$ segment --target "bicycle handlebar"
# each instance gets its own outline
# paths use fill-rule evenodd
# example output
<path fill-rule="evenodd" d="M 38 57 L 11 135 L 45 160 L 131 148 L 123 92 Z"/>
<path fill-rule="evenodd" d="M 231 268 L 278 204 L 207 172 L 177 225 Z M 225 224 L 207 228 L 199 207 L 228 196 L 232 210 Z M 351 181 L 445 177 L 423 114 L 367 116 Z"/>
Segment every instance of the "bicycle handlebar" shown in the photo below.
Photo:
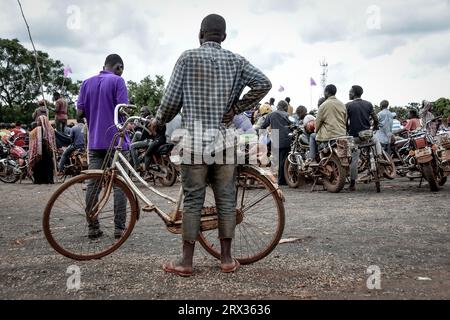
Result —
<path fill-rule="evenodd" d="M 121 108 L 131 107 L 135 107 L 136 106 L 125 104 L 117 104 L 114 110 L 114 123 L 117 129 L 122 130 L 125 125 L 125 122 L 122 126 L 119 122 L 119 112 Z"/>
<path fill-rule="evenodd" d="M 119 114 L 122 108 L 130 108 L 135 109 L 136 107 L 135 105 L 125 104 L 119 104 L 115 106 L 114 115 L 114 123 L 117 129 L 120 131 L 124 130 L 126 128 L 127 124 L 132 122 L 136 120 L 145 122 L 149 122 L 149 119 L 143 118 L 139 116 L 132 116 L 127 118 L 123 124 L 119 124 Z"/>

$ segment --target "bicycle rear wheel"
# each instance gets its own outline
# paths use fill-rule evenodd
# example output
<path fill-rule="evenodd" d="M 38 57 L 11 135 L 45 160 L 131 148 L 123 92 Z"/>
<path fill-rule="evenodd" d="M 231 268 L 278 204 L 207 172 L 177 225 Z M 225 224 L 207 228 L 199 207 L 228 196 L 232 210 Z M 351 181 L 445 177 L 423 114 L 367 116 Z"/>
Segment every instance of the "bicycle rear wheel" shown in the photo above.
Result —
<path fill-rule="evenodd" d="M 125 183 L 115 176 L 111 188 L 106 187 L 111 183 L 110 177 L 104 176 L 100 173 L 86 173 L 69 180 L 60 186 L 52 196 L 46 206 L 43 218 L 43 227 L 45 235 L 49 243 L 58 253 L 75 260 L 83 260 L 98 259 L 111 253 L 120 247 L 131 233 L 136 221 L 138 208 L 135 196 Z M 96 206 L 104 201 L 104 205 Z M 117 214 L 114 213 L 115 205 Z M 111 191 L 109 195 L 107 190 Z"/>
<path fill-rule="evenodd" d="M 265 258 L 276 247 L 280 240 L 284 229 L 285 219 L 285 213 L 283 201 L 276 188 L 269 178 L 261 174 L 256 168 L 249 166 L 243 166 L 238 169 L 236 186 L 237 206 L 236 212 L 237 216 L 237 220 L 235 232 L 235 237 L 232 243 L 232 255 L 242 264 L 249 264 Z M 200 244 L 213 256 L 220 259 L 220 243 L 217 230 L 201 231 L 199 240 Z M 205 206 L 210 208 L 215 206 L 214 195 L 210 187 L 208 189 L 205 201 Z"/>

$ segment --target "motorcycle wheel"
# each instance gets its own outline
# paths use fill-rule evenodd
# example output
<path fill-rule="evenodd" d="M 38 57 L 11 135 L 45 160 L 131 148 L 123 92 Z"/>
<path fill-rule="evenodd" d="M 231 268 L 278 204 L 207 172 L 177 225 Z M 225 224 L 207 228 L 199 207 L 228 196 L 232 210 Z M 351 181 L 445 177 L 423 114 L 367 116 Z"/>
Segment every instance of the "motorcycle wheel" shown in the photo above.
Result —
<path fill-rule="evenodd" d="M 177 179 L 177 172 L 175 167 L 172 162 L 168 159 L 163 158 L 162 160 L 161 158 L 162 165 L 160 166 L 165 167 L 166 171 L 167 169 L 167 173 L 163 178 L 159 178 L 159 179 L 162 184 L 162 185 L 167 186 L 169 187 L 174 185 Z"/>
<path fill-rule="evenodd" d="M 4 182 L 5 183 L 14 183 L 18 181 L 20 177 L 19 175 L 15 175 L 14 173 L 14 169 L 11 165 L 7 165 L 6 169 L 7 173 L 6 176 L 0 176 L 0 181 Z"/>
<path fill-rule="evenodd" d="M 438 183 L 434 173 L 433 170 L 431 163 L 425 163 L 427 164 L 422 164 L 422 171 L 423 175 L 428 182 L 430 187 L 431 192 L 435 192 L 439 191 Z"/>
<path fill-rule="evenodd" d="M 444 176 L 443 172 L 441 169 L 440 171 L 437 178 L 438 185 L 442 187 L 443 186 L 444 186 L 447 181 L 447 176 Z"/>
<path fill-rule="evenodd" d="M 331 171 L 331 176 L 328 178 L 324 176 L 323 179 L 323 184 L 327 191 L 333 193 L 338 193 L 342 190 L 345 185 L 346 179 L 346 171 L 342 165 L 340 160 L 337 156 L 333 154 L 330 158 L 327 163 L 327 167 L 330 167 Z"/>
<path fill-rule="evenodd" d="M 382 153 L 383 160 L 389 161 L 390 164 L 388 165 L 383 165 L 383 176 L 388 179 L 391 180 L 393 180 L 396 176 L 396 167 L 394 162 L 390 156 L 384 151 Z"/>
<path fill-rule="evenodd" d="M 300 186 L 304 185 L 305 181 L 304 177 L 300 175 L 295 165 L 291 164 L 288 159 L 286 159 L 284 165 L 284 172 L 285 178 L 287 183 L 290 188 L 297 188 Z"/>

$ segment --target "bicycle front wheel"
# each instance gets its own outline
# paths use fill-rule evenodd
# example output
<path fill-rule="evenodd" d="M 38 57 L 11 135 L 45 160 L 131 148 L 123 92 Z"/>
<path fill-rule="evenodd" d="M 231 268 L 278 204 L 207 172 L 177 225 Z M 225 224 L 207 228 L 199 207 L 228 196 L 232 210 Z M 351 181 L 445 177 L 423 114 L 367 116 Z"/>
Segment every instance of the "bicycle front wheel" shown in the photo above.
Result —
<path fill-rule="evenodd" d="M 83 260 L 98 259 L 111 253 L 120 247 L 131 233 L 136 221 L 138 209 L 136 198 L 124 182 L 117 177 L 112 178 L 100 173 L 86 173 L 69 180 L 60 186 L 52 196 L 45 209 L 43 219 L 43 229 L 48 242 L 59 253 L 74 260 Z"/>
<path fill-rule="evenodd" d="M 237 206 L 236 211 L 236 222 L 235 237 L 232 243 L 232 255 L 242 264 L 250 264 L 262 259 L 272 252 L 279 242 L 283 233 L 285 221 L 285 213 L 283 201 L 277 189 L 270 179 L 262 174 L 255 168 L 251 166 L 243 166 L 238 168 L 236 187 Z M 220 260 L 220 242 L 218 238 L 217 230 L 201 231 L 199 241 L 206 251 Z M 209 187 L 208 189 L 205 201 L 205 206 L 215 206 L 213 191 Z"/>

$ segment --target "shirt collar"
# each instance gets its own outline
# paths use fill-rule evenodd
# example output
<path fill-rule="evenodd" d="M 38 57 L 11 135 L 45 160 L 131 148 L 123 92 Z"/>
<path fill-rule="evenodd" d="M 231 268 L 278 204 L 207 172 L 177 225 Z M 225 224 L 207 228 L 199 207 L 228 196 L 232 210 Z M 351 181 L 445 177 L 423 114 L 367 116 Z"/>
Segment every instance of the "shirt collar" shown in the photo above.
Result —
<path fill-rule="evenodd" d="M 101 72 L 100 70 L 100 74 L 114 74 L 111 72 L 106 70 L 102 70 Z"/>
<path fill-rule="evenodd" d="M 221 49 L 221 45 L 219 43 L 211 41 L 208 41 L 204 43 L 200 46 L 203 47 L 212 47 L 217 49 Z"/>

